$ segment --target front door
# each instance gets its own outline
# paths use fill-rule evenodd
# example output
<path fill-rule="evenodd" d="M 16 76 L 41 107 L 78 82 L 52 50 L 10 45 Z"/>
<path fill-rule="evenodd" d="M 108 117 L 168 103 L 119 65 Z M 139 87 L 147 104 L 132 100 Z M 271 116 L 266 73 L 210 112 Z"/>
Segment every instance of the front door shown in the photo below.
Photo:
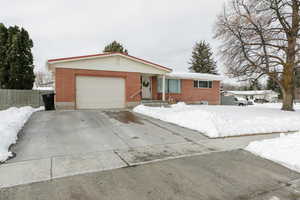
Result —
<path fill-rule="evenodd" d="M 151 99 L 151 77 L 143 76 L 142 77 L 141 83 L 142 85 L 142 98 L 145 99 Z"/>

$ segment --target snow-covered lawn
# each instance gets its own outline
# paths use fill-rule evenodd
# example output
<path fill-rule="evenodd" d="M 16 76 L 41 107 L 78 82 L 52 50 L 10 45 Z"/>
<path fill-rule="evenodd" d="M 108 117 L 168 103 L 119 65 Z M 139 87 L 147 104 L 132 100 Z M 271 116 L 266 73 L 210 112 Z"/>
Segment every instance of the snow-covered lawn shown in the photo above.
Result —
<path fill-rule="evenodd" d="M 279 138 L 270 139 L 259 141 L 251 142 L 245 149 L 257 155 L 262 157 L 273 161 L 293 170 L 294 170 L 300 173 L 300 132 L 297 133 L 288 135 L 281 134 Z"/>
<path fill-rule="evenodd" d="M 36 109 L 29 106 L 25 106 L 20 108 L 12 107 L 6 110 L 0 111 L 0 162 L 3 162 L 11 156 L 12 156 L 12 153 L 8 150 L 10 145 L 16 143 L 17 139 L 17 135 L 23 126 L 27 121 L 33 112 L 45 109 L 43 107 L 37 108 Z"/>
<path fill-rule="evenodd" d="M 300 106 L 299 104 L 295 106 L 296 110 L 295 112 L 280 111 L 280 104 L 262 104 L 251 106 L 242 107 L 236 106 L 220 106 L 198 105 L 186 105 L 183 103 L 177 103 L 170 108 L 156 107 L 149 107 L 141 105 L 134 108 L 134 112 L 140 113 L 155 118 L 165 121 L 177 124 L 181 126 L 199 131 L 212 138 L 229 136 L 253 134 L 259 134 L 277 132 L 300 131 Z"/>

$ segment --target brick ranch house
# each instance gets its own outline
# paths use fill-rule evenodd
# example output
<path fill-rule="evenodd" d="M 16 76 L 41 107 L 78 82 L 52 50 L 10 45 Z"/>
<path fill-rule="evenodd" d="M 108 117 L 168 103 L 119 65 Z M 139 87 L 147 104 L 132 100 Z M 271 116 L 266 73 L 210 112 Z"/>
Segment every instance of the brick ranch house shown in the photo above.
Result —
<path fill-rule="evenodd" d="M 220 82 L 222 78 L 216 75 L 193 73 L 175 73 L 169 68 L 138 58 L 126 54 L 118 53 L 105 53 L 92 55 L 65 58 L 51 59 L 47 61 L 48 69 L 52 72 L 55 82 L 55 103 L 57 109 L 78 109 L 117 108 L 132 107 L 138 105 L 144 100 L 181 101 L 189 103 L 198 103 L 203 101 L 213 105 L 220 104 Z"/>

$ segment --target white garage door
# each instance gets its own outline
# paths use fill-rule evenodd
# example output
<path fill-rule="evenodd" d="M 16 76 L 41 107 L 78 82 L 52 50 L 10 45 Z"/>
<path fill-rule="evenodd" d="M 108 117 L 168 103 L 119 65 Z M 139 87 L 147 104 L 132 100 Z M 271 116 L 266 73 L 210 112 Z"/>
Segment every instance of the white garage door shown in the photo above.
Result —
<path fill-rule="evenodd" d="M 87 109 L 110 108 L 121 108 L 125 107 L 125 81 L 123 78 L 105 77 L 80 76 L 79 76 L 76 76 L 76 103 L 77 109 Z"/>

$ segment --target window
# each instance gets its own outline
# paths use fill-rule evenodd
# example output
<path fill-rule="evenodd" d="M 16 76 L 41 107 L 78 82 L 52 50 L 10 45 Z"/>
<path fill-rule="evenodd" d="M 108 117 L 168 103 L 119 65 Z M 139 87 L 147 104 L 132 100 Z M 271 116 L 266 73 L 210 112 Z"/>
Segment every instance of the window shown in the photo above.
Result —
<path fill-rule="evenodd" d="M 212 81 L 203 81 L 195 80 L 194 83 L 194 88 L 212 88 Z"/>
<path fill-rule="evenodd" d="M 165 82 L 165 93 L 181 93 L 181 85 L 180 80 L 174 79 L 166 79 Z M 158 78 L 158 80 L 157 89 L 159 93 L 162 93 L 162 78 Z"/>
<path fill-rule="evenodd" d="M 174 79 L 169 79 L 167 80 L 168 86 L 168 93 L 180 93 L 180 88 L 181 90 L 180 85 L 180 80 Z"/>

